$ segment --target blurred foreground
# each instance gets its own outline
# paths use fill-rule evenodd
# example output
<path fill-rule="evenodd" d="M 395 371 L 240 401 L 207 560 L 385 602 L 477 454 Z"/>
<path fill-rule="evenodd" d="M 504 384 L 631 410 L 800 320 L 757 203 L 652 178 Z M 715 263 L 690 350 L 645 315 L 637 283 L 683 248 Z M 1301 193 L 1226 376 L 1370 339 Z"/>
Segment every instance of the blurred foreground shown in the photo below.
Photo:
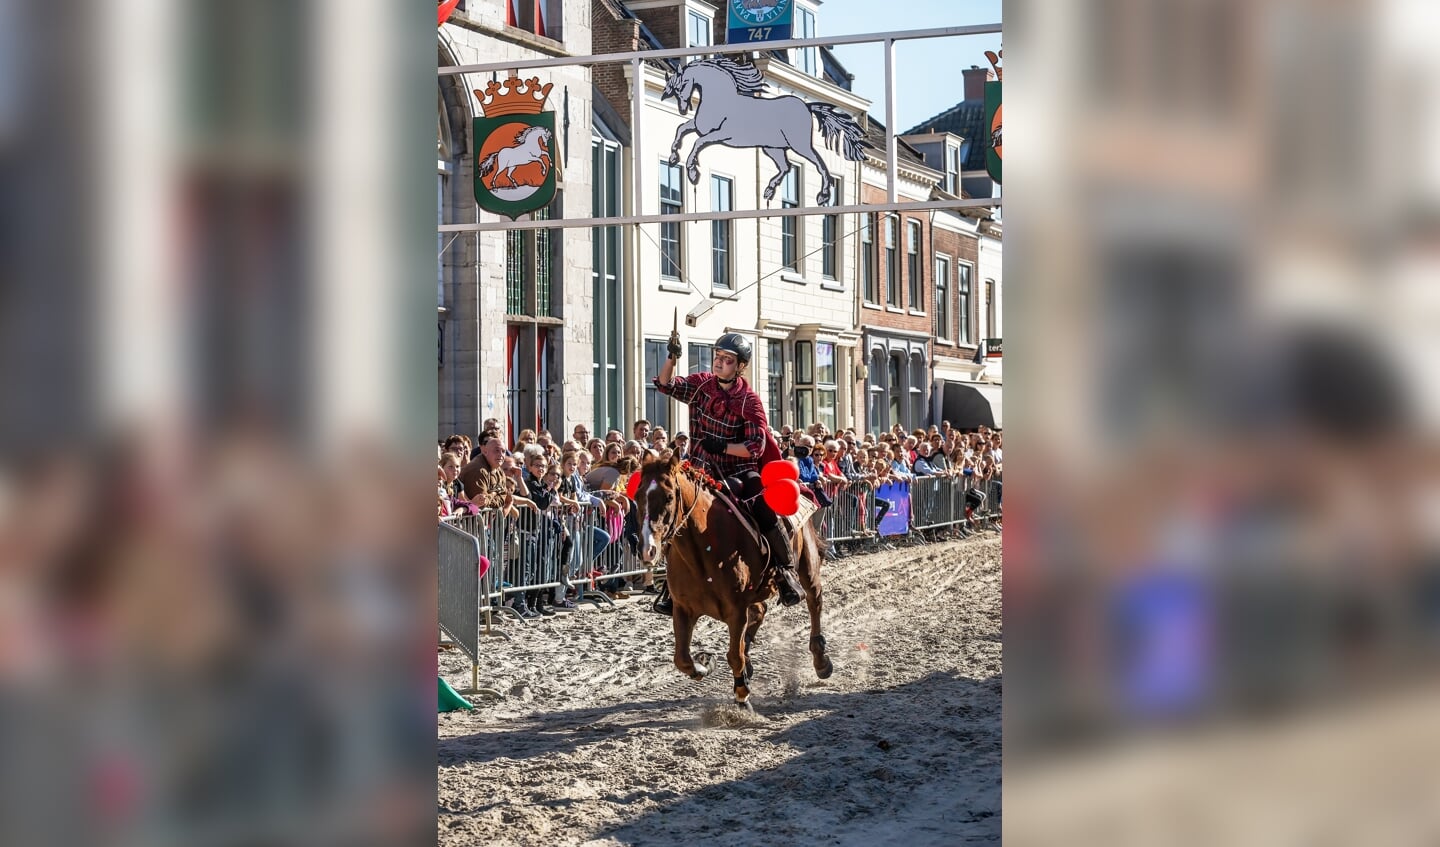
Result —
<path fill-rule="evenodd" d="M 1437 558 L 1440 311 L 1440 63 L 1430 45 L 1440 9 L 1428 2 L 1122 2 L 1007 5 L 1007 293 L 1007 438 L 1011 452 L 1005 571 L 1006 841 L 1023 844 L 1435 844 L 1440 838 L 1432 778 L 1419 765 L 1436 752 L 1437 660 L 1440 656 L 1440 562 Z"/>
<path fill-rule="evenodd" d="M 433 277 L 433 176 L 424 169 L 434 134 L 431 18 L 389 3 L 161 2 L 20 4 L 0 1 L 0 398 L 0 831 L 0 844 L 404 844 L 434 840 L 434 534 L 427 467 L 433 430 L 433 303 L 412 279 Z M 395 152 L 413 152 L 418 178 Z"/>

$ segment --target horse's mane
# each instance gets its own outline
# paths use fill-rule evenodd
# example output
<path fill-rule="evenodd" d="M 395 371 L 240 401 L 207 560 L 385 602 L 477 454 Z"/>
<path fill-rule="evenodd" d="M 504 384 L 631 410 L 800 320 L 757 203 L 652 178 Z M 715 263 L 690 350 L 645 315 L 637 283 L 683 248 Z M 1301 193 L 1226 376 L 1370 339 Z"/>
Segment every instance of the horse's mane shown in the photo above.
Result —
<path fill-rule="evenodd" d="M 691 63 L 690 68 L 699 65 L 714 67 L 724 71 L 732 77 L 738 92 L 746 94 L 756 94 L 764 91 L 765 86 L 763 76 L 759 70 L 753 65 L 742 64 L 726 57 L 721 56 L 696 61 Z"/>
<path fill-rule="evenodd" d="M 524 143 L 530 136 L 539 132 L 548 132 L 547 128 L 539 125 L 528 127 L 516 134 L 515 139 L 515 143 Z"/>

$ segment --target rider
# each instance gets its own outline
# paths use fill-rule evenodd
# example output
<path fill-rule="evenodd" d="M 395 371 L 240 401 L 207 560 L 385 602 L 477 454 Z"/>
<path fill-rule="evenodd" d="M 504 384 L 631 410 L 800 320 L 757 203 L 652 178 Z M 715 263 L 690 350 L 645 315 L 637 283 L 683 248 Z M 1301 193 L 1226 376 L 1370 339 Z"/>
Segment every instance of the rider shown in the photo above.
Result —
<path fill-rule="evenodd" d="M 668 356 L 654 384 L 658 390 L 690 405 L 692 442 L 690 460 L 699 464 L 715 479 L 733 479 L 733 488 L 749 505 L 752 516 L 770 544 L 772 561 L 778 569 L 781 603 L 790 607 L 801 600 L 801 589 L 795 574 L 791 545 L 773 510 L 762 499 L 761 464 L 779 458 L 778 447 L 770 436 L 766 412 L 759 396 L 742 376 L 751 361 L 751 343 L 736 332 L 720 335 L 713 348 L 712 372 L 674 378 L 674 371 L 682 351 L 678 332 L 672 332 L 667 346 Z M 667 590 L 654 604 L 654 610 L 668 615 L 673 607 Z"/>

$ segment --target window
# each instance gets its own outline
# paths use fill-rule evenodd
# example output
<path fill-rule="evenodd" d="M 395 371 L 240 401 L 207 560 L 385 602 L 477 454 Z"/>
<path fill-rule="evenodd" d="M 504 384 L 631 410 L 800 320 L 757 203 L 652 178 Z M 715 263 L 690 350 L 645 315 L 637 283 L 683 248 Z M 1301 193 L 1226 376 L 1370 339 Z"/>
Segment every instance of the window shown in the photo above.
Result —
<path fill-rule="evenodd" d="M 884 383 L 886 372 L 886 356 L 883 350 L 877 349 L 872 351 L 869 368 L 869 404 L 867 414 L 867 430 L 876 435 L 885 427 L 883 411 L 886 393 Z"/>
<path fill-rule="evenodd" d="M 506 312 L 511 315 L 544 316 L 557 316 L 558 306 L 552 299 L 551 283 L 552 253 L 552 229 L 512 231 L 506 232 Z M 532 214 L 534 220 L 547 220 L 551 218 L 551 209 L 560 207 L 561 197 L 558 191 L 551 208 L 537 209 Z"/>
<path fill-rule="evenodd" d="M 557 40 L 562 40 L 561 28 L 563 4 L 562 0 L 506 0 L 506 24 L 535 34 Z"/>
<path fill-rule="evenodd" d="M 650 421 L 653 427 L 664 427 L 668 432 L 671 428 L 669 416 L 669 397 L 658 390 L 653 381 L 659 374 L 662 366 L 668 355 L 666 340 L 645 340 L 645 418 Z"/>
<path fill-rule="evenodd" d="M 960 173 L 961 152 L 958 147 L 946 145 L 945 179 L 946 191 L 952 194 L 959 195 L 961 190 Z"/>
<path fill-rule="evenodd" d="M 950 292 L 949 287 L 950 261 L 948 257 L 936 255 L 934 273 L 935 281 L 935 299 L 934 303 L 935 325 L 935 335 L 938 339 L 947 340 L 951 339 L 950 314 Z"/>
<path fill-rule="evenodd" d="M 729 220 L 715 220 L 711 222 L 712 262 L 712 285 L 717 288 L 733 290 L 733 281 L 731 247 L 733 222 Z M 728 177 L 711 176 L 712 211 L 724 212 L 733 210 L 733 183 Z"/>
<path fill-rule="evenodd" d="M 800 248 L 799 239 L 799 216 L 788 216 L 781 219 L 782 231 L 782 267 L 798 273 Z M 782 184 L 782 209 L 792 209 L 797 207 L 800 193 L 800 167 L 792 166 L 787 172 Z"/>
<path fill-rule="evenodd" d="M 694 10 L 688 10 L 687 15 L 687 46 L 691 47 L 700 46 L 712 46 L 712 26 L 710 18 Z M 686 58 L 686 62 L 701 58 L 699 55 Z"/>
<path fill-rule="evenodd" d="M 688 354 L 689 364 L 687 374 L 710 372 L 713 368 L 713 344 L 691 343 L 688 346 Z"/>
<path fill-rule="evenodd" d="M 770 425 L 778 429 L 783 424 L 784 412 L 783 398 L 784 342 L 770 339 L 767 343 L 768 350 L 767 393 L 767 411 L 770 416 Z"/>
<path fill-rule="evenodd" d="M 797 39 L 808 39 L 816 37 L 816 17 L 814 12 L 806 8 L 797 6 L 795 12 L 795 22 L 798 28 L 791 35 Z M 820 76 L 818 49 L 814 47 L 796 49 L 796 67 L 811 76 Z"/>
<path fill-rule="evenodd" d="M 903 400 L 905 396 L 904 387 L 904 377 L 907 371 L 902 353 L 892 353 L 888 359 L 888 374 L 889 414 L 888 419 L 884 423 L 885 428 L 890 428 L 896 423 L 903 423 L 902 412 L 905 406 Z"/>
<path fill-rule="evenodd" d="M 885 256 L 886 304 L 897 308 L 901 305 L 898 279 L 897 238 L 897 218 L 892 215 L 887 215 L 885 219 Z"/>
<path fill-rule="evenodd" d="M 905 424 L 907 430 L 926 425 L 926 416 L 925 389 L 927 383 L 925 361 L 922 355 L 918 352 L 912 354 L 910 358 L 910 371 L 908 385 L 908 392 L 910 400 L 909 417 Z"/>
<path fill-rule="evenodd" d="M 814 372 L 814 342 L 808 341 L 795 341 L 795 368 L 796 426 L 806 427 L 815 421 Z"/>
<path fill-rule="evenodd" d="M 838 257 L 837 234 L 839 215 L 825 215 L 822 219 L 822 275 L 828 279 L 836 279 L 838 275 Z"/>
<path fill-rule="evenodd" d="M 835 344 L 831 342 L 817 341 L 815 345 L 815 377 L 818 405 L 816 418 L 832 432 L 836 430 L 836 411 L 838 392 L 836 382 L 837 370 Z"/>
<path fill-rule="evenodd" d="M 907 271 L 909 286 L 909 305 L 912 310 L 924 311 L 923 293 L 923 281 L 921 259 L 921 224 L 916 221 L 907 221 Z"/>
<path fill-rule="evenodd" d="M 593 392 L 595 415 L 592 431 L 602 433 L 612 428 L 624 430 L 625 422 L 621 410 L 622 394 L 621 375 L 623 367 L 623 306 L 619 281 L 621 262 L 621 227 L 611 226 L 592 229 L 592 354 Z M 618 215 L 622 188 L 620 181 L 620 145 L 614 141 L 594 139 L 592 143 L 592 217 Z"/>
<path fill-rule="evenodd" d="M 957 284 L 958 297 L 957 314 L 958 322 L 957 343 L 964 344 L 973 344 L 972 321 L 972 268 L 969 264 L 957 264 L 958 277 Z"/>
<path fill-rule="evenodd" d="M 998 306 L 995 295 L 996 291 L 995 281 L 989 278 L 985 282 L 985 291 L 987 311 L 987 337 L 1001 337 L 1001 331 L 999 325 L 999 319 Z"/>
<path fill-rule="evenodd" d="M 876 259 L 873 229 L 875 225 L 875 214 L 860 215 L 861 237 L 860 241 L 861 267 L 864 301 L 868 303 L 879 303 L 878 286 L 878 280 L 875 264 Z"/>
<path fill-rule="evenodd" d="M 795 346 L 795 369 L 796 373 L 795 380 L 797 385 L 804 384 L 811 384 L 814 380 L 814 360 L 813 343 L 809 341 L 796 341 Z"/>
<path fill-rule="evenodd" d="M 661 267 L 661 277 L 679 279 L 683 272 L 683 255 L 681 237 L 682 228 L 679 222 L 665 222 L 660 225 Z M 680 167 L 661 162 L 659 191 L 661 214 L 680 214 L 683 210 L 683 199 Z"/>

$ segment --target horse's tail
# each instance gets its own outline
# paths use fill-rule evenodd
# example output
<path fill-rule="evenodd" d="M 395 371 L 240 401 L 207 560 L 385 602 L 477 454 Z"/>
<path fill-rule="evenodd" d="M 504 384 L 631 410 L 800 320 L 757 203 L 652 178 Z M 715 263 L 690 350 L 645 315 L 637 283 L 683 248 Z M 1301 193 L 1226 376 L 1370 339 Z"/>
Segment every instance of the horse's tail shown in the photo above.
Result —
<path fill-rule="evenodd" d="M 480 164 L 479 176 L 483 177 L 494 169 L 498 155 L 498 151 L 486 157 Z"/>
<path fill-rule="evenodd" d="M 816 118 L 827 147 L 833 151 L 842 152 L 846 159 L 852 161 L 861 161 L 864 157 L 864 148 L 870 146 L 863 138 L 864 132 L 860 125 L 847 114 L 828 104 L 820 103 L 809 103 L 809 108 Z"/>

